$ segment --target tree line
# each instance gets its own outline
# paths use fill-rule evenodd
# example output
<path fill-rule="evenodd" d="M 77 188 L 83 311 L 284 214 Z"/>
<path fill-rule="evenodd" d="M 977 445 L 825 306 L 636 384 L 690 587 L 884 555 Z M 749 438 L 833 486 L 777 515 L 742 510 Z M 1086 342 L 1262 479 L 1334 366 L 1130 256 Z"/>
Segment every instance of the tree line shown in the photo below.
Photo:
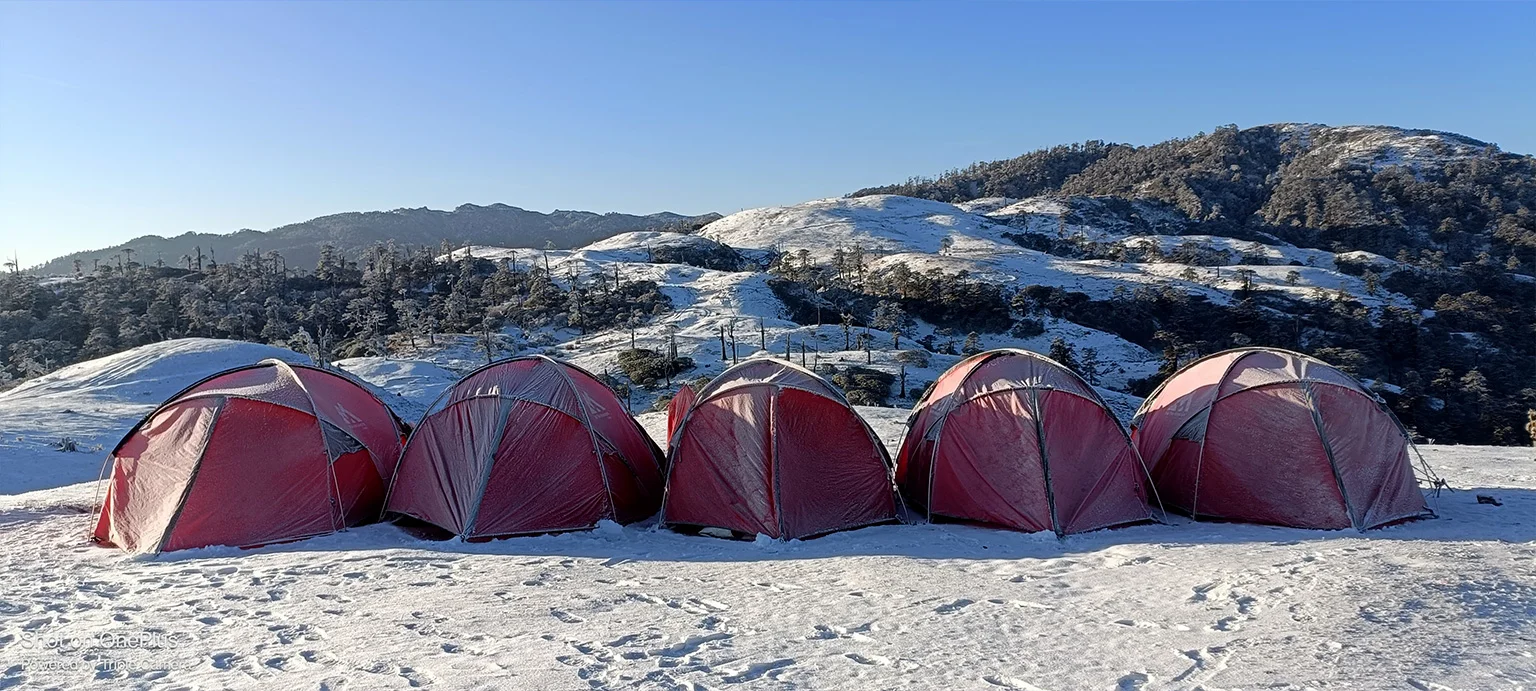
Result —
<path fill-rule="evenodd" d="M 430 342 L 439 332 L 481 334 L 513 327 L 529 330 L 550 327 L 588 331 L 645 323 L 672 307 L 655 282 L 631 280 L 617 273 L 552 275 L 547 261 L 493 261 L 456 254 L 445 262 L 436 255 L 450 253 L 450 247 L 405 249 L 386 242 L 351 257 L 325 245 L 313 271 L 293 270 L 277 253 L 251 253 L 227 263 L 210 262 L 192 267 L 146 265 L 130 260 L 98 264 L 93 271 L 63 280 L 13 272 L 0 277 L 0 386 L 43 374 L 62 366 L 162 340 L 186 337 L 212 337 L 264 342 L 294 348 L 321 360 L 388 353 L 390 337 L 414 344 Z"/>

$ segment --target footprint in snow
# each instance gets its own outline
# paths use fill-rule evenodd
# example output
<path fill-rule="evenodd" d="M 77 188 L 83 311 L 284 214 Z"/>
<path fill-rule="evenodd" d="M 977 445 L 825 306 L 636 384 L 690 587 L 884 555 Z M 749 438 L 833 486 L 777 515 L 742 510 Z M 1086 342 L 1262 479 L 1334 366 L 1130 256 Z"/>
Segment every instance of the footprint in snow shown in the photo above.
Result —
<path fill-rule="evenodd" d="M 344 691 L 351 687 L 351 680 L 346 677 L 331 677 L 321 680 L 318 687 L 320 691 Z"/>
<path fill-rule="evenodd" d="M 1005 676 L 997 675 L 988 675 L 983 677 L 983 680 L 992 685 L 1016 691 L 1045 691 L 1039 687 L 1022 680 Z"/>
<path fill-rule="evenodd" d="M 973 600 L 962 598 L 938 607 L 934 609 L 935 612 L 942 615 L 953 614 L 958 612 L 973 604 Z"/>
<path fill-rule="evenodd" d="M 686 657 L 696 652 L 702 647 L 708 644 L 727 641 L 734 636 L 728 633 L 714 633 L 706 635 L 692 637 L 669 647 L 652 652 L 659 657 L 676 658 Z"/>
<path fill-rule="evenodd" d="M 1220 582 L 1210 582 L 1198 585 L 1192 588 L 1192 596 L 1187 600 L 1190 602 L 1199 602 L 1208 600 L 1212 591 L 1216 590 L 1220 586 Z"/>
<path fill-rule="evenodd" d="M 339 658 L 329 652 L 313 650 L 304 650 L 299 653 L 300 657 L 307 662 L 315 664 L 330 665 L 336 663 Z"/>
<path fill-rule="evenodd" d="M 723 677 L 722 682 L 733 684 L 747 682 L 762 678 L 766 676 L 771 679 L 775 678 L 784 668 L 794 665 L 796 661 L 792 659 L 786 658 L 763 663 L 753 664 L 741 672 Z"/>
<path fill-rule="evenodd" d="M 1151 680 L 1150 675 L 1142 672 L 1131 672 L 1119 678 L 1116 687 L 1117 691 L 1139 691 L 1144 688 Z"/>

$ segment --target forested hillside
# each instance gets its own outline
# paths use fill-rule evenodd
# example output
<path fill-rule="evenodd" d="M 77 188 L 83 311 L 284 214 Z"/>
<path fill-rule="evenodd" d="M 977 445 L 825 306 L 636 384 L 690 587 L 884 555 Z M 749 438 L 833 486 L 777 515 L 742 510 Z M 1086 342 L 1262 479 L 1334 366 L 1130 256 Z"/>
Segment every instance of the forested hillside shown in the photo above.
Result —
<path fill-rule="evenodd" d="M 406 252 L 382 243 L 351 260 L 326 245 L 313 272 L 284 267 L 281 258 L 253 254 L 202 271 L 128 263 L 121 267 L 101 264 L 95 273 L 78 278 L 44 280 L 25 273 L 0 275 L 0 339 L 9 357 L 0 372 L 0 386 L 47 372 L 67 364 L 166 339 L 203 336 L 265 342 L 294 348 L 320 362 L 342 357 L 389 354 L 388 336 L 427 341 L 442 333 L 477 334 L 487 338 L 507 327 L 589 329 L 630 322 L 641 323 L 669 307 L 655 283 L 631 281 L 610 275 L 555 277 L 539 265 L 514 267 L 481 259 L 437 260 L 429 249 Z"/>
<path fill-rule="evenodd" d="M 1139 147 L 1093 141 L 1035 152 L 1009 160 L 978 163 L 931 179 L 915 178 L 901 184 L 859 190 L 852 195 L 893 194 L 957 203 L 988 197 L 1026 198 L 1045 195 L 1100 196 L 1159 201 L 1178 211 L 1189 234 L 1272 237 L 1301 246 L 1336 251 L 1364 250 L 1384 255 L 1432 253 L 1448 266 L 1477 260 L 1483 253 L 1509 270 L 1536 275 L 1536 157 L 1503 152 L 1493 145 L 1454 134 L 1383 127 L 1330 127 L 1286 124 L 1240 129 L 1229 125 L 1208 134 Z"/>
<path fill-rule="evenodd" d="M 1368 278 L 1368 287 L 1406 296 L 1416 309 L 1310 304 L 1260 288 L 1213 316 L 1174 303 L 1145 309 L 1124 301 L 1108 301 L 1097 312 L 1140 312 L 1142 317 L 1094 317 L 1072 307 L 1064 316 L 1114 329 L 1164 330 L 1164 338 L 1128 337 L 1144 345 L 1206 353 L 1244 342 L 1292 347 L 1339 361 L 1361 376 L 1381 380 L 1400 415 L 1442 439 L 1518 443 L 1525 408 L 1536 406 L 1536 216 L 1536 158 L 1500 151 L 1496 146 L 1454 134 L 1383 127 L 1276 125 L 1243 129 L 1227 126 L 1208 134 L 1141 147 L 1094 142 L 1057 147 L 1002 161 L 979 163 L 932 178 L 860 190 L 851 195 L 899 194 L 994 209 L 1002 204 L 987 198 L 1050 197 L 1059 207 L 1062 227 L 1116 230 L 1124 234 L 1199 235 L 1320 249 L 1340 255 L 1339 270 Z M 1095 242 L 1090 233 L 1019 232 L 1017 241 L 1036 250 L 1077 258 L 1196 264 L 1266 264 L 1264 257 L 1211 257 L 1205 242 L 1183 242 L 1170 257 L 1145 245 Z M 1361 251 L 1394 259 L 1389 263 L 1348 261 Z M 1164 326 L 1194 322 L 1177 340 Z M 995 211 L 990 215 L 1005 223 L 1013 220 Z"/>

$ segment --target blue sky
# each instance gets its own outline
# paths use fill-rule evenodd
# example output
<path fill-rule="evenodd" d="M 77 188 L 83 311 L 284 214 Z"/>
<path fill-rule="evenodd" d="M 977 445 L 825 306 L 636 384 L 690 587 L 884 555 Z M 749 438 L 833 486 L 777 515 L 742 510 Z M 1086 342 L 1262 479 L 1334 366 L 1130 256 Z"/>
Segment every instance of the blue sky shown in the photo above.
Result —
<path fill-rule="evenodd" d="M 1061 143 L 1093 139 L 1145 144 L 1233 123 L 1244 126 L 1284 121 L 1397 125 L 1458 131 L 1522 153 L 1536 152 L 1535 4 L 1403 3 L 841 3 L 193 3 L 0 3 L 0 251 L 30 265 L 66 252 L 112 244 L 138 235 L 268 228 L 340 211 L 502 202 L 537 210 L 724 212 L 823 197 Z"/>

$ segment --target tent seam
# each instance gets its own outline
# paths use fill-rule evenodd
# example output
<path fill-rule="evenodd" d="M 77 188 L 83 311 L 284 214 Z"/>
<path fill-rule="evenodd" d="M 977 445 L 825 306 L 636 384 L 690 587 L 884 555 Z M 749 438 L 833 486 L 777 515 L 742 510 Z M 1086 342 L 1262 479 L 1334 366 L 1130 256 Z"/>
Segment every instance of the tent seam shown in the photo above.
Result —
<path fill-rule="evenodd" d="M 772 395 L 769 408 L 769 432 L 768 436 L 769 448 L 769 466 L 772 477 L 773 505 L 775 520 L 779 532 L 778 539 L 784 539 L 787 531 L 784 524 L 781 498 L 778 456 L 777 423 L 779 399 L 782 389 L 776 387 Z"/>
<path fill-rule="evenodd" d="M 1209 409 L 1207 420 L 1207 431 L 1201 438 L 1196 461 L 1194 490 L 1190 510 L 1191 518 L 1198 520 L 1199 487 L 1203 469 L 1203 461 L 1207 443 L 1210 433 L 1210 417 L 1214 415 L 1216 402 L 1225 399 L 1220 394 L 1221 388 L 1234 367 L 1249 354 L 1257 351 L 1251 350 L 1243 351 L 1228 364 L 1220 376 L 1215 381 L 1216 395 L 1208 405 L 1203 407 Z M 1167 379 L 1170 380 L 1179 373 L 1175 373 Z M 1201 360 L 1215 357 L 1215 354 Z M 1190 363 L 1186 368 L 1196 363 Z"/>
<path fill-rule="evenodd" d="M 1053 530 L 1059 539 L 1064 536 L 1063 530 L 1059 520 L 1054 494 L 1054 489 L 1047 452 L 1047 445 L 1044 437 L 1043 414 L 1040 403 L 1039 390 L 1034 390 L 1031 399 L 1033 406 L 1036 439 L 1046 492 L 1046 496 Z"/>
<path fill-rule="evenodd" d="M 160 553 L 179 520 L 184 510 L 196 480 L 200 473 L 209 446 L 213 435 L 224 411 L 226 401 L 221 401 L 215 409 L 206 434 L 200 447 L 196 462 L 179 499 L 176 509 L 168 523 L 160 539 L 155 545 L 154 549 L 145 552 Z"/>
<path fill-rule="evenodd" d="M 505 433 L 512 409 L 512 399 L 500 399 L 501 403 L 498 409 L 497 425 L 495 433 L 490 437 L 491 443 L 487 452 L 486 465 L 481 481 L 473 498 L 474 504 L 471 511 L 459 533 L 461 542 L 471 537 L 474 530 L 484 502 L 484 495 L 496 463 L 496 452 L 500 446 L 501 440 Z"/>
<path fill-rule="evenodd" d="M 561 378 L 565 381 L 576 401 L 577 407 L 581 415 L 581 420 L 589 435 L 598 469 L 604 485 L 605 495 L 608 501 L 610 519 L 617 521 L 618 514 L 602 451 L 597 439 L 597 435 L 582 397 L 582 393 L 563 368 L 563 364 L 543 355 L 536 356 L 545 362 L 544 363 L 555 368 Z"/>
<path fill-rule="evenodd" d="M 1344 505 L 1345 510 L 1352 527 L 1361 532 L 1365 530 L 1355 516 L 1355 511 L 1339 470 L 1335 454 L 1332 445 L 1324 428 L 1321 412 L 1318 407 L 1314 392 L 1309 382 L 1301 382 L 1301 388 L 1307 400 L 1309 412 L 1331 470 L 1334 479 Z"/>
<path fill-rule="evenodd" d="M 315 419 L 316 429 L 320 436 L 321 447 L 326 458 L 326 472 L 330 481 L 330 495 L 332 526 L 334 532 L 345 531 L 345 511 L 343 507 L 338 478 L 336 476 L 334 465 L 336 458 L 332 456 L 329 444 L 325 436 L 324 423 L 329 422 L 323 419 L 312 393 L 288 363 L 276 359 L 274 366 L 291 377 L 310 404 L 309 414 Z"/>

